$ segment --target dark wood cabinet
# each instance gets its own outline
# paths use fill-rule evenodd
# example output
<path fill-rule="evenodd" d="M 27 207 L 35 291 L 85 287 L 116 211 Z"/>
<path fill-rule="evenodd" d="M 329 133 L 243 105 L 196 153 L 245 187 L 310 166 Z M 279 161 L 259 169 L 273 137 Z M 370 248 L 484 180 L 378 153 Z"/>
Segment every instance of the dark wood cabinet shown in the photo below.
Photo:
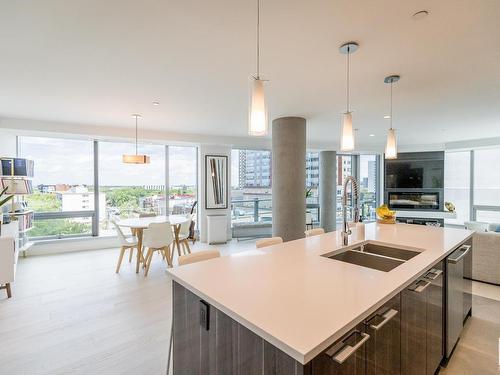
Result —
<path fill-rule="evenodd" d="M 366 341 L 366 375 L 391 375 L 400 374 L 401 370 L 401 298 L 399 293 L 379 309 L 365 321 L 366 331 L 370 336 L 370 340 Z"/>
<path fill-rule="evenodd" d="M 420 375 L 424 374 L 431 375 L 435 373 L 443 359 L 444 351 L 443 335 L 444 331 L 443 297 L 443 265 L 441 261 L 401 293 L 401 306 L 402 310 L 401 319 L 401 375 Z"/>
<path fill-rule="evenodd" d="M 366 343 L 370 341 L 370 337 L 364 331 L 364 324 L 360 323 L 357 327 L 331 346 L 325 351 L 313 359 L 310 364 L 311 370 L 311 375 L 365 375 L 366 369 Z"/>
<path fill-rule="evenodd" d="M 201 314 L 203 300 L 177 283 L 173 281 L 173 332 L 174 336 L 173 357 L 173 374 L 178 375 L 253 375 L 257 374 L 270 375 L 311 375 L 309 365 L 304 366 L 286 354 L 240 324 L 212 306 L 208 306 L 208 319 L 206 314 Z M 208 326 L 201 323 L 208 320 Z"/>
<path fill-rule="evenodd" d="M 406 375 L 421 375 L 426 374 L 426 346 L 427 324 L 426 320 L 427 308 L 427 300 L 425 290 L 426 281 L 419 280 L 401 292 L 401 374 Z"/>

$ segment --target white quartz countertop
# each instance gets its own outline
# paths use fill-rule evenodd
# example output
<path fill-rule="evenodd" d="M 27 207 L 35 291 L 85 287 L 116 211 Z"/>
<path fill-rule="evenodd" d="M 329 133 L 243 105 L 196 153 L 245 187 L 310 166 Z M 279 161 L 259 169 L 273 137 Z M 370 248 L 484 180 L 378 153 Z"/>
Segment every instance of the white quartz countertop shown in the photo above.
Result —
<path fill-rule="evenodd" d="M 339 231 L 289 242 L 258 250 L 253 250 L 167 270 L 173 279 L 226 314 L 303 364 L 308 362 L 429 269 L 431 265 L 444 258 L 462 242 L 472 235 L 472 231 L 460 229 L 428 227 L 417 225 L 372 223 L 366 225 L 365 239 L 412 249 L 424 250 L 420 254 L 389 272 L 380 271 L 326 258 L 320 255 L 343 249 Z M 357 240 L 355 231 L 350 239 L 355 243 L 365 242 Z"/>

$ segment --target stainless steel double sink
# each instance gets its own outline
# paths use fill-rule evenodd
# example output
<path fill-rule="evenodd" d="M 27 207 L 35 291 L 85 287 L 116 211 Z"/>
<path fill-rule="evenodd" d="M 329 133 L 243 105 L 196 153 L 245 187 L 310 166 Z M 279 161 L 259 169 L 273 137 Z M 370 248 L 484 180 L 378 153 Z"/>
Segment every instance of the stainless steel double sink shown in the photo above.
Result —
<path fill-rule="evenodd" d="M 400 247 L 396 247 L 372 241 L 368 241 L 364 243 L 350 247 L 340 252 L 337 251 L 321 255 L 327 258 L 344 262 L 385 272 L 388 272 L 416 256 L 420 254 L 423 250 L 421 249 L 405 249 Z"/>

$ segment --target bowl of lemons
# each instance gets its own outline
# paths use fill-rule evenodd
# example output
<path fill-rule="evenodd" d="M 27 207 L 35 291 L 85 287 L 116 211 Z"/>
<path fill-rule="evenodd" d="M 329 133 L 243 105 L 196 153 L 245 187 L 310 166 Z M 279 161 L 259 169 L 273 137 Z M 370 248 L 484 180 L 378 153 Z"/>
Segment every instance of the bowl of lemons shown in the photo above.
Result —
<path fill-rule="evenodd" d="M 392 210 L 390 210 L 388 206 L 385 204 L 383 204 L 376 209 L 376 213 L 378 218 L 378 222 L 384 224 L 395 224 L 396 222 L 396 212 Z"/>

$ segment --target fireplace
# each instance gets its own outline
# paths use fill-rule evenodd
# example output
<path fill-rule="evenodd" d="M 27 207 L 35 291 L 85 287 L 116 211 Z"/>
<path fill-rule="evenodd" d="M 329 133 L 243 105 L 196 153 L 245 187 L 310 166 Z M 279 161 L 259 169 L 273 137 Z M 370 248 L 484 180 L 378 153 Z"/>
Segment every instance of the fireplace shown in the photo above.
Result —
<path fill-rule="evenodd" d="M 437 191 L 433 192 L 425 191 L 389 191 L 387 194 L 387 201 L 390 208 L 396 210 L 412 210 L 435 211 L 440 211 L 443 204 L 441 197 L 441 192 Z"/>

